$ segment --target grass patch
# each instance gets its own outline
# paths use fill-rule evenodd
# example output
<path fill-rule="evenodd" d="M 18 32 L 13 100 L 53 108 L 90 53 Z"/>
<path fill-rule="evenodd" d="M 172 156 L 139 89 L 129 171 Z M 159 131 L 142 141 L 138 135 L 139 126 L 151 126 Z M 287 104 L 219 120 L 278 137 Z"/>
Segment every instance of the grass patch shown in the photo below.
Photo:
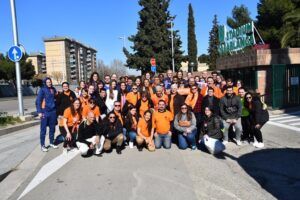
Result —
<path fill-rule="evenodd" d="M 7 113 L 8 112 L 0 112 L 0 126 L 13 125 L 17 123 L 21 123 L 22 122 L 20 118 L 18 117 L 9 116 Z"/>

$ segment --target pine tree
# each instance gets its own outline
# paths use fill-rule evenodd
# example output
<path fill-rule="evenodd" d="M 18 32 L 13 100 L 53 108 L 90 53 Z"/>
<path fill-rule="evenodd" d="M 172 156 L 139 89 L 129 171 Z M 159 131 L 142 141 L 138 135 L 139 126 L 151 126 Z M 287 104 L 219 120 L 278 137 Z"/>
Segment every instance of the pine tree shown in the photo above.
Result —
<path fill-rule="evenodd" d="M 123 50 L 127 58 L 126 65 L 127 67 L 140 70 L 144 73 L 150 71 L 150 60 L 152 57 L 156 59 L 157 71 L 160 72 L 164 72 L 168 69 L 172 69 L 171 42 L 170 21 L 175 18 L 169 14 L 171 13 L 168 10 L 170 0 L 139 0 L 139 4 L 142 8 L 139 12 L 140 17 L 140 21 L 138 23 L 138 30 L 136 34 L 129 37 L 129 41 L 133 42 L 133 46 L 130 48 L 134 51 L 131 54 L 125 47 Z M 174 57 L 176 69 L 177 71 L 180 67 L 183 53 L 180 49 L 181 47 L 181 41 L 177 31 L 174 31 Z"/>
<path fill-rule="evenodd" d="M 218 34 L 218 26 L 217 15 L 214 15 L 213 26 L 209 34 L 209 45 L 208 49 L 209 59 L 209 69 L 211 70 L 215 70 L 216 68 L 216 61 L 219 56 L 218 47 L 219 43 Z"/>
<path fill-rule="evenodd" d="M 192 67 L 193 67 L 193 72 L 194 71 L 197 71 L 197 43 L 195 31 L 195 23 L 193 13 L 193 9 L 191 4 L 189 4 L 188 24 L 188 59 L 189 67 L 188 71 L 192 71 Z M 192 66 L 190 64 L 190 63 L 194 63 L 194 65 Z"/>
<path fill-rule="evenodd" d="M 234 6 L 234 7 L 232 11 L 232 17 L 227 17 L 227 24 L 230 28 L 235 29 L 239 27 L 252 21 L 251 16 L 250 18 L 250 13 L 248 9 L 245 5 L 242 4 L 241 6 Z"/>

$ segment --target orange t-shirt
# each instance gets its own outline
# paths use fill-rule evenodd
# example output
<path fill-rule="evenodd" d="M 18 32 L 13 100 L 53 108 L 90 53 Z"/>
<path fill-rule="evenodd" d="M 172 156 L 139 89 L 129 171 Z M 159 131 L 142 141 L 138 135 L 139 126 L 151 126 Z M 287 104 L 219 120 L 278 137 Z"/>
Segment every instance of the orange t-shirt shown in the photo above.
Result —
<path fill-rule="evenodd" d="M 148 99 L 146 102 L 142 101 L 141 100 L 141 105 L 139 109 L 139 112 L 140 116 L 143 116 L 145 111 L 147 111 L 149 108 L 149 104 Z"/>
<path fill-rule="evenodd" d="M 129 103 L 133 104 L 135 106 L 137 102 L 140 97 L 139 93 L 134 94 L 133 92 L 129 92 L 126 97 L 126 101 Z"/>
<path fill-rule="evenodd" d="M 89 112 L 93 112 L 96 118 L 100 116 L 101 114 L 100 110 L 98 106 L 95 106 L 94 109 L 91 109 L 90 106 L 86 106 L 83 108 L 82 115 L 82 116 L 86 118 Z"/>
<path fill-rule="evenodd" d="M 160 134 L 167 134 L 169 130 L 170 132 L 171 124 L 170 126 L 172 119 L 173 121 L 173 116 L 171 112 L 167 110 L 164 112 L 155 111 L 153 114 L 152 121 L 153 119 L 153 127 L 155 127 L 157 132 Z"/>
<path fill-rule="evenodd" d="M 173 104 L 175 95 L 171 95 L 170 102 L 169 106 L 170 104 L 170 111 L 172 114 L 174 118 L 174 105 Z"/>
<path fill-rule="evenodd" d="M 163 93 L 162 97 L 157 97 L 157 95 L 155 94 L 151 96 L 151 99 L 154 105 L 155 110 L 158 110 L 158 104 L 160 100 L 164 100 L 166 105 L 168 104 L 168 96 L 164 94 Z"/>
<path fill-rule="evenodd" d="M 88 106 L 88 104 L 89 98 L 80 97 L 80 99 L 82 106 L 83 109 Z"/>
<path fill-rule="evenodd" d="M 71 109 L 70 107 L 68 108 L 64 111 L 63 117 L 66 119 L 67 119 L 67 125 L 68 127 L 72 127 L 76 125 L 79 125 L 81 121 L 81 119 L 78 113 L 76 111 L 76 115 L 74 116 L 72 116 Z"/>
<path fill-rule="evenodd" d="M 197 101 L 199 93 L 194 94 L 194 98 L 192 100 L 193 94 L 192 93 L 188 95 L 185 101 L 185 103 L 193 109 Z"/>
<path fill-rule="evenodd" d="M 214 91 L 214 96 L 220 99 L 220 97 L 221 99 L 224 95 L 220 89 L 221 88 L 219 88 L 215 86 L 213 87 Z M 201 91 L 202 96 L 205 97 L 207 94 L 208 87 L 206 87 L 208 86 L 204 87 Z"/>
<path fill-rule="evenodd" d="M 141 134 L 146 137 L 150 137 L 151 136 L 151 132 L 150 134 L 148 130 L 147 124 L 144 118 L 140 118 L 137 126 L 140 130 Z"/>

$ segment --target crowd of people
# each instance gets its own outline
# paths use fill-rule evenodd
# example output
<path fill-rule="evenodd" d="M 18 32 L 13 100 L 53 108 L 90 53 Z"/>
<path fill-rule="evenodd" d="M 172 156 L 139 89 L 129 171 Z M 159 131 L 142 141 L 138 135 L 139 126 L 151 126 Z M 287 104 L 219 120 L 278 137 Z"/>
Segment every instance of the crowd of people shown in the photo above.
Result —
<path fill-rule="evenodd" d="M 151 152 L 161 148 L 170 149 L 172 145 L 178 145 L 179 149 L 203 149 L 215 154 L 224 150 L 228 142 L 232 141 L 238 145 L 245 143 L 250 144 L 257 148 L 264 147 L 261 129 L 269 118 L 266 106 L 256 93 L 245 88 L 241 80 L 234 82 L 231 78 L 226 79 L 217 72 L 202 72 L 200 76 L 195 76 L 189 71 L 185 77 L 182 71 L 178 71 L 176 75 L 169 69 L 166 74 L 158 74 L 147 73 L 133 78 L 126 76 L 119 77 L 115 74 L 104 76 L 104 80 L 100 80 L 99 73 L 93 72 L 88 82 L 81 81 L 74 91 L 70 90 L 68 82 L 62 82 L 62 91 L 57 91 L 53 86 L 50 78 L 44 79 L 44 86 L 40 90 L 36 99 L 37 112 L 41 120 L 40 138 L 41 150 L 47 152 L 49 148 L 58 148 L 58 144 L 63 143 L 64 153 L 78 148 L 83 157 L 91 154 L 100 155 L 105 152 L 111 152 L 114 147 L 119 155 L 125 147 L 136 148 L 141 151 L 145 148 Z M 47 127 L 49 127 L 49 146 L 44 145 Z M 61 133 L 54 139 L 57 124 Z"/>

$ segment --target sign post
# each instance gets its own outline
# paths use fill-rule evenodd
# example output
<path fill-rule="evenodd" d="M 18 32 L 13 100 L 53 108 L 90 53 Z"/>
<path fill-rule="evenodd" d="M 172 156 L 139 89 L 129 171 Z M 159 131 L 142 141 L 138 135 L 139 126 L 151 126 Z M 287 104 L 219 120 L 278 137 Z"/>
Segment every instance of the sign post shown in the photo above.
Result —
<path fill-rule="evenodd" d="M 23 54 L 21 49 L 19 48 L 18 33 L 16 16 L 15 1 L 16 0 L 10 0 L 11 8 L 12 21 L 13 29 L 14 46 L 10 48 L 8 54 L 11 60 L 15 62 L 16 76 L 17 91 L 18 99 L 19 116 L 24 116 L 24 110 L 22 93 L 21 76 L 20 65 L 19 61 L 22 57 Z"/>

